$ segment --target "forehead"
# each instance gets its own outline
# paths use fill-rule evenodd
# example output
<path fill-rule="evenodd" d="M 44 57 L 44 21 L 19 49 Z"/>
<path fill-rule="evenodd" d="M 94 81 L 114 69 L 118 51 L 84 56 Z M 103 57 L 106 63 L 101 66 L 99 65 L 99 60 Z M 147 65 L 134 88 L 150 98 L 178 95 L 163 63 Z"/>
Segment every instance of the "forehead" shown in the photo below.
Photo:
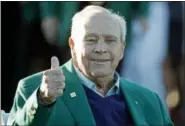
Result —
<path fill-rule="evenodd" d="M 106 15 L 95 15 L 91 16 L 87 18 L 86 19 L 84 24 L 85 34 L 90 34 L 94 33 L 92 34 L 103 35 L 109 35 L 113 36 L 118 37 L 121 35 L 120 27 L 118 23 L 110 16 Z"/>

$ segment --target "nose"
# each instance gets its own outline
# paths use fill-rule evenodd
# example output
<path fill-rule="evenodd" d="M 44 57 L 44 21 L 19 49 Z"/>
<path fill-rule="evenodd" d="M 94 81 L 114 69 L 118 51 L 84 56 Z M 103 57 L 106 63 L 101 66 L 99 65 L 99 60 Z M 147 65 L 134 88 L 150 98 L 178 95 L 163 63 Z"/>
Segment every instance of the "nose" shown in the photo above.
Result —
<path fill-rule="evenodd" d="M 97 43 L 95 47 L 95 50 L 93 50 L 97 53 L 106 53 L 107 52 L 107 48 L 106 44 L 102 41 L 101 41 L 97 42 Z"/>

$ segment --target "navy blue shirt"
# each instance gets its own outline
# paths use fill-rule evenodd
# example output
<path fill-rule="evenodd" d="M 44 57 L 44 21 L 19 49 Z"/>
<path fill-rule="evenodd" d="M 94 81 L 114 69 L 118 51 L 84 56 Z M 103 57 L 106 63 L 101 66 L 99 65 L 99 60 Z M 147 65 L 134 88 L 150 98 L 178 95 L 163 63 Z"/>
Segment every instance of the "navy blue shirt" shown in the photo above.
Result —
<path fill-rule="evenodd" d="M 125 101 L 123 96 L 120 92 L 120 95 L 116 94 L 117 95 L 112 95 L 104 98 L 102 97 L 85 86 L 83 86 L 85 90 L 88 100 L 90 106 L 93 113 L 94 118 L 97 126 L 127 126 L 132 124 L 132 120 L 127 107 L 125 103 Z"/>

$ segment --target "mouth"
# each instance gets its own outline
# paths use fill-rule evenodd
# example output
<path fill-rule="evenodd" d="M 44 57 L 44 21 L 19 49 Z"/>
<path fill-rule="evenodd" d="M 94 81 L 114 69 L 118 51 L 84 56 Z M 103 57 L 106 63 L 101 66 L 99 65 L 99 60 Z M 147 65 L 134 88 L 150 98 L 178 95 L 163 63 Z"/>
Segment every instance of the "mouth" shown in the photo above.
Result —
<path fill-rule="evenodd" d="M 107 62 L 111 60 L 109 59 L 90 59 L 91 61 L 96 62 Z"/>
<path fill-rule="evenodd" d="M 110 63 L 111 60 L 109 59 L 91 59 L 91 62 L 96 65 L 104 65 L 108 63 Z"/>

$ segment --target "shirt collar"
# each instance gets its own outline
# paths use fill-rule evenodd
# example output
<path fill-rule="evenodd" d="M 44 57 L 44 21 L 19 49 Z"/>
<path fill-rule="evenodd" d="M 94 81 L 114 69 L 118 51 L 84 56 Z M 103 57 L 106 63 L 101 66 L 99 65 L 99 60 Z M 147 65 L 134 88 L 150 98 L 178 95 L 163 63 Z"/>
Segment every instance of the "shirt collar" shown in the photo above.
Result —
<path fill-rule="evenodd" d="M 73 65 L 77 74 L 80 79 L 82 83 L 90 89 L 96 92 L 96 87 L 93 81 L 90 80 L 81 73 L 78 68 Z M 116 72 L 115 71 L 114 77 L 114 81 L 115 83 L 113 87 L 108 91 L 106 96 L 112 95 L 115 94 L 119 94 L 119 90 L 121 90 L 119 88 L 120 78 L 119 74 Z"/>

